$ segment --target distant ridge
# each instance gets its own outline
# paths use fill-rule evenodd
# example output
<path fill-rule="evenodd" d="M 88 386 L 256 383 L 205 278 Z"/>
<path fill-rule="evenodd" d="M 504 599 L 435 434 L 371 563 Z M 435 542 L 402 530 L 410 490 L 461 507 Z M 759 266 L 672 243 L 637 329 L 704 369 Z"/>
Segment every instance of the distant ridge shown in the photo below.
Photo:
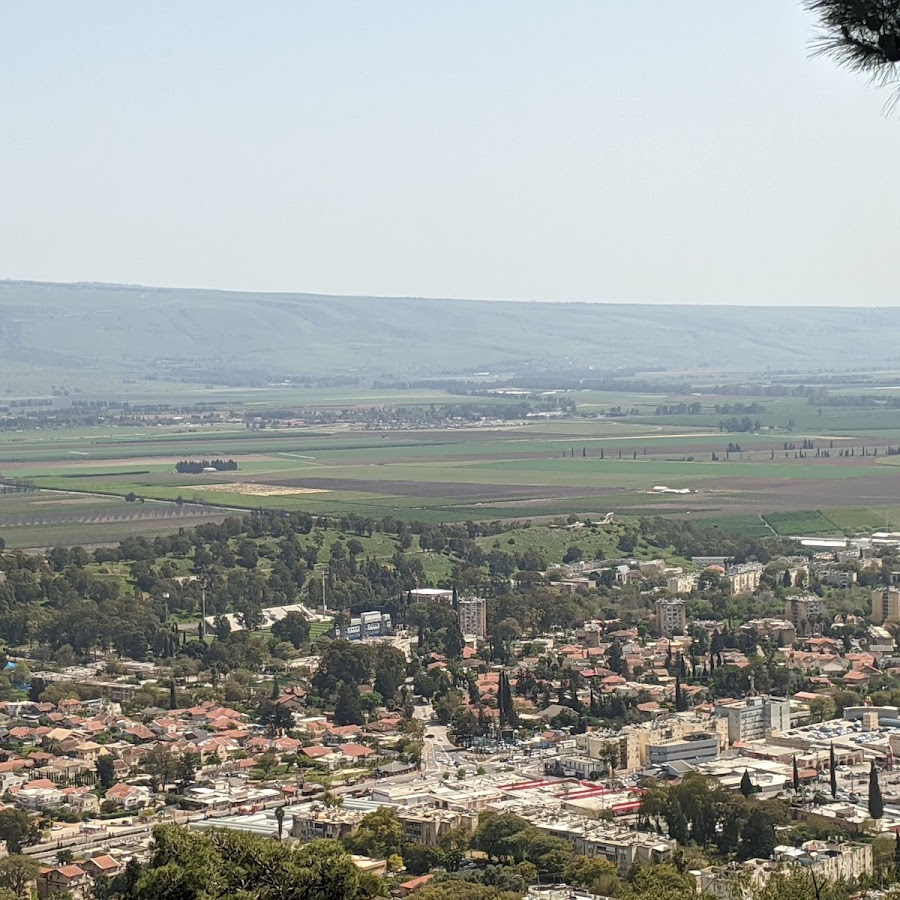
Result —
<path fill-rule="evenodd" d="M 0 391 L 7 381 L 75 385 L 79 383 L 152 377 L 192 381 L 252 383 L 268 377 L 342 375 L 413 377 L 526 367 L 577 367 L 698 370 L 833 369 L 900 366 L 900 308 L 766 307 L 637 305 L 330 296 L 300 293 L 255 293 L 88 283 L 66 284 L 4 280 L 0 284 Z"/>

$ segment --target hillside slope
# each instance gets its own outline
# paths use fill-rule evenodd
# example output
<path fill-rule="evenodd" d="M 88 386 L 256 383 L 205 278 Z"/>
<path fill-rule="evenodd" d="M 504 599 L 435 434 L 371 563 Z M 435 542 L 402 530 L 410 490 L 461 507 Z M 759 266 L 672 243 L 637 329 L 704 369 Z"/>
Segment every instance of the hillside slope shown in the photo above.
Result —
<path fill-rule="evenodd" d="M 533 303 L 397 298 L 333 297 L 302 294 L 258 294 L 94 284 L 72 285 L 0 281 L 0 379 L 16 377 L 71 384 L 90 379 L 156 376 L 241 382 L 271 376 L 350 373 L 388 375 L 457 374 L 528 361 L 585 364 L 604 370 L 616 367 L 763 369 L 900 365 L 900 309 L 693 307 Z"/>

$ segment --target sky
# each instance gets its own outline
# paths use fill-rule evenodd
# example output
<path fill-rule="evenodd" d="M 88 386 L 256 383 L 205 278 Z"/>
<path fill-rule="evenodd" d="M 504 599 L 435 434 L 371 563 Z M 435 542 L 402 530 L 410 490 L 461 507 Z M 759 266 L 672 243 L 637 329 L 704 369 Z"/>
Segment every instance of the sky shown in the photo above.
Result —
<path fill-rule="evenodd" d="M 119 282 L 167 286 L 345 294 L 603 302 L 866 306 L 900 304 L 900 113 L 884 111 L 890 95 L 808 53 L 815 24 L 797 0 L 612 2 L 608 0 L 260 0 L 191 0 L 187 3 L 5 0 L 0 46 L 0 279 Z"/>

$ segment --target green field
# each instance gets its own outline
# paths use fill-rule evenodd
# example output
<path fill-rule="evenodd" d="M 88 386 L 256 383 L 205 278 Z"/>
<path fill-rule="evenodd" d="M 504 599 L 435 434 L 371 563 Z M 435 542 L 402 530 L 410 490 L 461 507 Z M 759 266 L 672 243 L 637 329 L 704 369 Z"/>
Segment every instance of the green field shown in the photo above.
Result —
<path fill-rule="evenodd" d="M 721 516 L 708 518 L 700 517 L 691 520 L 697 524 L 719 528 L 725 531 L 735 532 L 750 538 L 764 538 L 773 536 L 774 530 L 766 524 L 765 520 L 760 516 L 748 516 Z"/>
<path fill-rule="evenodd" d="M 271 410 L 281 398 L 308 408 L 367 408 L 374 404 L 423 407 L 441 403 L 500 402 L 500 396 L 464 396 L 429 389 L 313 388 L 222 389 L 214 391 L 221 414 L 205 424 L 113 425 L 0 432 L 0 475 L 9 483 L 25 481 L 40 490 L 76 495 L 85 515 L 75 516 L 50 499 L 59 493 L 0 495 L 0 533 L 11 546 L 106 542 L 128 533 L 159 533 L 179 527 L 185 508 L 198 519 L 264 508 L 334 516 L 353 511 L 377 520 L 387 516 L 434 523 L 471 520 L 537 520 L 577 514 L 587 518 L 649 514 L 683 515 L 756 535 L 866 531 L 881 526 L 900 503 L 899 457 L 887 453 L 900 443 L 900 410 L 825 408 L 820 412 L 803 398 L 742 396 L 740 402 L 762 404 L 759 433 L 721 432 L 722 414 L 715 407 L 736 398 L 680 392 L 675 381 L 671 393 L 571 391 L 582 416 L 386 430 L 348 425 L 248 428 L 239 420 L 248 409 Z M 239 471 L 187 475 L 174 472 L 178 459 L 235 458 Z M 679 403 L 700 403 L 700 415 L 654 416 L 655 409 Z M 639 410 L 639 415 L 612 417 L 602 414 L 611 407 Z M 148 503 L 124 507 L 123 497 L 133 493 Z M 654 491 L 659 485 L 686 493 Z"/>
<path fill-rule="evenodd" d="M 765 522 L 776 532 L 781 535 L 803 535 L 832 533 L 836 531 L 835 525 L 818 510 L 804 512 L 772 513 L 764 515 Z"/>

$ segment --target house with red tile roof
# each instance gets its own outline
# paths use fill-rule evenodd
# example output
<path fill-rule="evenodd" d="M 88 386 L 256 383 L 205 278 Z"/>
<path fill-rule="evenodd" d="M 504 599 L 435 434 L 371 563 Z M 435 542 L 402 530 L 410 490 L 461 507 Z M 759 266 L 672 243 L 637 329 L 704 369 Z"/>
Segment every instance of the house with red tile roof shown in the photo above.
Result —
<path fill-rule="evenodd" d="M 37 879 L 37 891 L 39 900 L 47 900 L 58 894 L 68 893 L 77 900 L 83 900 L 90 895 L 92 882 L 91 876 L 79 866 L 74 864 L 61 867 L 41 869 Z"/>
<path fill-rule="evenodd" d="M 348 743 L 338 747 L 338 750 L 345 756 L 355 760 L 363 760 L 376 755 L 376 751 L 363 745 L 355 743 Z"/>
<path fill-rule="evenodd" d="M 151 793 L 147 788 L 123 783 L 119 783 L 108 789 L 104 795 L 104 799 L 111 801 L 120 807 L 126 809 L 136 809 L 147 805 L 151 799 Z"/>
<path fill-rule="evenodd" d="M 107 854 L 99 854 L 83 861 L 80 865 L 85 871 L 93 877 L 100 875 L 111 877 L 116 875 L 123 868 L 121 863 L 113 857 Z"/>
<path fill-rule="evenodd" d="M 430 874 L 426 874 L 402 883 L 397 887 L 401 897 L 408 896 L 420 888 L 425 886 L 432 880 L 434 876 Z"/>
<path fill-rule="evenodd" d="M 305 756 L 311 759 L 321 759 L 333 754 L 335 750 L 319 745 L 313 745 L 311 746 L 302 748 L 300 752 Z"/>

